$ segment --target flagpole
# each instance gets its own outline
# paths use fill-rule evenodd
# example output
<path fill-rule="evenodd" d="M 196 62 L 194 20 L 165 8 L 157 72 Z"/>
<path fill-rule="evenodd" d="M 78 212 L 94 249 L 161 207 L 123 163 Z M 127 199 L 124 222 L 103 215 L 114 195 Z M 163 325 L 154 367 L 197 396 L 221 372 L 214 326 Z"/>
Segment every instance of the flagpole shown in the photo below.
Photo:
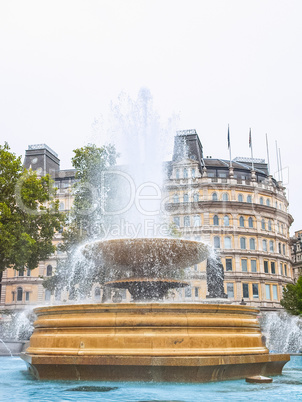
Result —
<path fill-rule="evenodd" d="M 268 168 L 268 175 L 270 175 L 270 163 L 269 154 L 268 139 L 267 132 L 266 134 L 266 144 L 267 152 Z"/>
<path fill-rule="evenodd" d="M 250 127 L 249 136 L 249 145 L 251 149 L 252 166 L 252 171 L 254 171 L 254 162 L 253 153 L 252 140 L 251 133 L 251 129 Z"/>
<path fill-rule="evenodd" d="M 232 164 L 231 149 L 230 135 L 229 128 L 229 123 L 228 126 L 228 144 L 229 152 L 230 164 L 230 168 L 232 168 Z"/>

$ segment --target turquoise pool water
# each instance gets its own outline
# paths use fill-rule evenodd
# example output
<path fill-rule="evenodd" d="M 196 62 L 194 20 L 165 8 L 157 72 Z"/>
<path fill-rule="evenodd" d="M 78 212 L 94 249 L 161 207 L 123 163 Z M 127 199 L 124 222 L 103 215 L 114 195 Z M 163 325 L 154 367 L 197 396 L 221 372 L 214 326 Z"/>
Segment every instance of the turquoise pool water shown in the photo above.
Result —
<path fill-rule="evenodd" d="M 14 401 L 22 402 L 41 401 L 63 401 L 85 401 L 89 402 L 102 401 L 124 402 L 161 401 L 193 402 L 204 401 L 282 401 L 302 401 L 302 356 L 293 356 L 290 362 L 285 366 L 283 375 L 275 377 L 272 384 L 249 384 L 242 380 L 202 384 L 141 383 L 84 382 L 66 381 L 36 381 L 27 372 L 25 364 L 19 357 L 0 357 L 0 400 L 9 402 Z"/>

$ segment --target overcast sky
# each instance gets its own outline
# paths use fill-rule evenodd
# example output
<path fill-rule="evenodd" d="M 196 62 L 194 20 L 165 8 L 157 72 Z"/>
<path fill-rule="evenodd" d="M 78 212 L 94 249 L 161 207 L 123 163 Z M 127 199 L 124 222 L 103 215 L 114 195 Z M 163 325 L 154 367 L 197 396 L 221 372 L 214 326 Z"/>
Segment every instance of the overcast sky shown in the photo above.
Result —
<path fill-rule="evenodd" d="M 178 129 L 196 128 L 204 148 L 204 154 L 228 159 L 227 125 L 230 124 L 232 156 L 251 156 L 248 144 L 248 130 L 252 128 L 254 157 L 266 158 L 265 133 L 268 133 L 272 173 L 277 170 L 275 144 L 276 139 L 281 150 L 283 168 L 289 168 L 289 180 L 283 175 L 289 189 L 290 211 L 295 219 L 292 230 L 302 229 L 301 182 L 299 163 L 302 143 L 302 87 L 301 83 L 302 65 L 302 1 L 284 0 L 206 0 L 160 0 L 107 0 L 0 0 L 0 144 L 7 140 L 15 154 L 22 155 L 29 144 L 46 143 L 59 154 L 62 168 L 70 168 L 73 149 L 93 141 L 102 144 L 107 138 L 95 138 L 93 123 L 123 91 L 135 98 L 141 86 L 149 88 L 153 96 L 155 106 L 164 120 L 175 113 L 179 115 Z"/>

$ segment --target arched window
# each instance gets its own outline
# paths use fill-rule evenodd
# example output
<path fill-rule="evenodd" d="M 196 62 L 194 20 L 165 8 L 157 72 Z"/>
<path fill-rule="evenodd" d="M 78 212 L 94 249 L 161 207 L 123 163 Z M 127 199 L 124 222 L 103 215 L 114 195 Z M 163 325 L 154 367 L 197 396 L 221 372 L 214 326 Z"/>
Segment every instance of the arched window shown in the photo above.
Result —
<path fill-rule="evenodd" d="M 188 172 L 187 168 L 184 168 L 183 171 L 183 178 L 188 178 Z"/>
<path fill-rule="evenodd" d="M 240 247 L 242 250 L 246 249 L 246 238 L 242 237 L 240 239 Z"/>
<path fill-rule="evenodd" d="M 99 287 L 96 287 L 94 293 L 94 297 L 96 300 L 100 300 L 101 296 L 101 291 Z"/>
<path fill-rule="evenodd" d="M 191 174 L 192 178 L 195 178 L 196 176 L 195 172 L 195 168 L 192 168 L 191 170 Z"/>
<path fill-rule="evenodd" d="M 263 205 L 264 203 L 263 197 L 260 197 L 260 204 Z"/>
<path fill-rule="evenodd" d="M 261 221 L 261 227 L 264 231 L 266 228 L 265 221 L 263 218 Z"/>
<path fill-rule="evenodd" d="M 218 199 L 217 193 L 216 192 L 212 194 L 212 199 L 213 201 L 217 201 Z"/>
<path fill-rule="evenodd" d="M 189 202 L 189 198 L 188 194 L 184 194 L 183 199 L 184 202 Z"/>
<path fill-rule="evenodd" d="M 267 251 L 267 242 L 264 238 L 264 240 L 262 240 L 262 247 L 263 251 Z"/>
<path fill-rule="evenodd" d="M 219 224 L 219 219 L 217 215 L 214 215 L 213 220 L 213 225 L 218 226 Z"/>
<path fill-rule="evenodd" d="M 245 226 L 244 223 L 244 217 L 242 216 L 240 216 L 239 221 L 239 225 L 240 227 L 244 227 Z"/>
<path fill-rule="evenodd" d="M 178 179 L 180 178 L 179 169 L 176 169 L 176 176 L 175 174 L 177 180 Z"/>
<path fill-rule="evenodd" d="M 178 194 L 174 194 L 173 198 L 173 202 L 175 203 L 179 203 L 179 198 Z"/>
<path fill-rule="evenodd" d="M 249 241 L 250 250 L 255 250 L 255 239 L 254 238 L 250 238 Z"/>
<path fill-rule="evenodd" d="M 238 202 L 243 202 L 243 196 L 244 195 L 240 194 L 238 196 Z"/>
<path fill-rule="evenodd" d="M 247 197 L 247 203 L 252 203 L 252 197 L 253 196 L 249 195 Z"/>
<path fill-rule="evenodd" d="M 227 249 L 231 249 L 231 237 L 225 237 L 224 240 L 224 248 Z"/>
<path fill-rule="evenodd" d="M 18 287 L 17 290 L 17 301 L 22 301 L 23 299 L 23 289 L 20 287 Z"/>
<path fill-rule="evenodd" d="M 220 238 L 219 236 L 215 236 L 214 239 L 214 247 L 215 249 L 219 249 L 220 247 Z"/>
<path fill-rule="evenodd" d="M 273 240 L 270 240 L 269 243 L 270 252 L 274 252 L 274 244 Z"/>
<path fill-rule="evenodd" d="M 229 226 L 229 218 L 226 214 L 224 217 L 224 226 Z"/>
<path fill-rule="evenodd" d="M 199 200 L 199 193 L 194 193 L 193 197 L 193 201 L 196 202 L 200 201 Z"/>
<path fill-rule="evenodd" d="M 272 229 L 272 224 L 271 220 L 268 220 L 268 230 L 271 231 Z"/>
<path fill-rule="evenodd" d="M 229 196 L 228 193 L 223 193 L 222 198 L 223 201 L 228 201 L 229 200 Z"/>
<path fill-rule="evenodd" d="M 253 228 L 253 224 L 254 222 L 252 217 L 249 217 L 248 222 L 249 228 Z"/>
<path fill-rule="evenodd" d="M 197 227 L 197 226 L 201 226 L 201 219 L 199 215 L 195 215 L 194 218 L 194 226 Z"/>
<path fill-rule="evenodd" d="M 270 199 L 266 199 L 266 205 L 269 206 L 270 206 Z"/>
<path fill-rule="evenodd" d="M 52 276 L 52 265 L 48 265 L 47 267 L 46 274 L 48 276 Z"/>
<path fill-rule="evenodd" d="M 190 216 L 184 216 L 184 225 L 185 227 L 189 227 L 190 225 Z"/>

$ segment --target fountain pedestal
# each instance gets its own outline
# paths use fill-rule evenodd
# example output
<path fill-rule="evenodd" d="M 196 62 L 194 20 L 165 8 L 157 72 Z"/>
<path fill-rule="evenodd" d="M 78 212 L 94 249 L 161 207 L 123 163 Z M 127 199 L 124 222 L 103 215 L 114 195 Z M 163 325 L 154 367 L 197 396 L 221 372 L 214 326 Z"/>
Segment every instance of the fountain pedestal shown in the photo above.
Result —
<path fill-rule="evenodd" d="M 35 310 L 38 317 L 29 347 L 22 357 L 27 363 L 30 371 L 39 379 L 62 379 L 85 380 L 201 382 L 243 378 L 258 375 L 270 376 L 280 374 L 284 365 L 289 359 L 289 355 L 269 354 L 267 348 L 262 344 L 260 327 L 257 319 L 258 309 L 246 306 L 197 304 L 171 304 L 143 303 L 141 304 L 115 304 L 44 307 Z"/>

